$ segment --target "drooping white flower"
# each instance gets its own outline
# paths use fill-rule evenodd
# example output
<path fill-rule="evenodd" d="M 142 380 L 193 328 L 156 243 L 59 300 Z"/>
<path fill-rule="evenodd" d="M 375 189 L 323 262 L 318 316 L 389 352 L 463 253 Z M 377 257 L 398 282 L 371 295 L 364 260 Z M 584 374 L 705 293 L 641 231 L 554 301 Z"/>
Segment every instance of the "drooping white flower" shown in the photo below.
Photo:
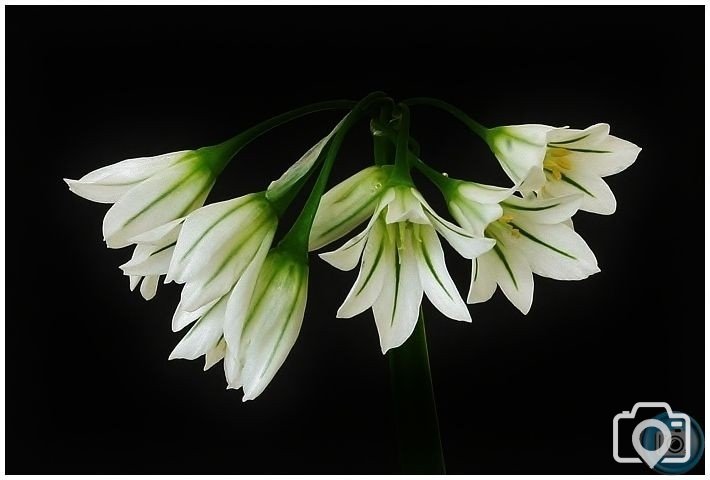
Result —
<path fill-rule="evenodd" d="M 94 171 L 78 180 L 65 180 L 73 192 L 90 200 L 106 203 L 114 203 L 105 216 L 103 224 L 104 239 L 110 248 L 121 248 L 133 244 L 132 238 L 184 216 L 202 205 L 214 182 L 215 176 L 208 160 L 209 148 L 193 151 L 181 151 L 158 156 L 126 160 Z"/>
<path fill-rule="evenodd" d="M 557 197 L 575 194 L 583 195 L 581 210 L 601 214 L 613 214 L 616 208 L 616 198 L 602 178 L 623 171 L 635 161 L 641 149 L 632 143 L 609 134 L 609 124 L 596 124 L 584 130 L 552 127 L 544 125 L 518 125 L 498 127 L 488 130 L 486 140 L 507 174 L 516 184 L 521 192 L 526 193 L 534 191 L 543 197 Z"/>
<path fill-rule="evenodd" d="M 225 360 L 225 373 L 229 388 L 237 389 L 243 387 L 245 401 L 253 399 L 262 393 L 286 359 L 298 336 L 303 320 L 307 300 L 308 270 L 307 259 L 276 248 L 264 256 L 264 250 L 257 255 L 246 273 L 242 276 L 232 292 L 227 303 L 224 327 L 224 337 L 226 345 Z"/>
<path fill-rule="evenodd" d="M 621 172 L 633 164 L 641 150 L 637 145 L 609 134 L 609 124 L 596 124 L 584 130 L 568 129 L 555 129 L 547 133 L 547 147 L 543 162 L 546 181 L 540 190 L 542 197 L 559 197 L 572 194 L 581 194 L 583 197 L 580 210 L 601 214 L 612 214 L 616 209 L 616 200 L 610 188 L 602 178 Z"/>
<path fill-rule="evenodd" d="M 109 248 L 122 248 L 135 243 L 136 247 L 130 261 L 122 266 L 125 274 L 130 276 L 131 291 L 140 283 L 140 291 L 144 298 L 151 299 L 155 294 L 160 276 L 166 272 L 183 217 L 201 206 L 204 202 L 214 182 L 216 176 L 228 157 L 217 147 L 208 147 L 193 151 L 180 151 L 152 157 L 145 157 L 125 160 L 93 171 L 78 180 L 64 179 L 71 191 L 87 199 L 98 202 L 114 204 L 105 215 L 103 225 L 104 238 Z"/>
<path fill-rule="evenodd" d="M 271 204 L 262 192 L 247 195 L 230 200 L 208 205 L 192 213 L 186 218 L 172 256 L 166 280 L 185 284 L 174 319 L 173 328 L 177 330 L 185 326 L 187 319 L 195 316 L 189 314 L 219 299 L 230 292 L 260 249 L 269 248 L 278 224 L 278 218 Z"/>
<path fill-rule="evenodd" d="M 373 215 L 379 201 L 383 188 L 392 170 L 391 166 L 371 166 L 359 172 L 340 183 L 328 191 L 321 200 L 310 235 L 309 250 L 316 250 L 344 236 Z"/>
<path fill-rule="evenodd" d="M 505 172 L 522 192 L 529 192 L 540 189 L 545 182 L 545 177 L 542 164 L 546 152 L 547 134 L 556 127 L 537 124 L 527 124 L 497 127 L 489 129 L 486 134 L 485 139 Z"/>
<path fill-rule="evenodd" d="M 456 320 L 471 321 L 470 314 L 446 268 L 443 251 L 437 233 L 441 234 L 465 258 L 473 259 L 491 248 L 494 242 L 489 239 L 477 238 L 437 215 L 414 187 L 399 185 L 386 187 L 376 196 L 378 203 L 371 207 L 374 211 L 366 229 L 333 252 L 321 254 L 322 258 L 338 269 L 347 270 L 354 269 L 362 255 L 362 261 L 357 280 L 338 312 L 337 317 L 346 318 L 354 316 L 372 307 L 383 353 L 404 343 L 415 327 L 423 294 L 445 315 Z M 339 185 L 323 197 L 319 211 L 324 213 L 317 220 L 314 230 L 325 233 L 364 206 L 370 211 L 371 188 L 350 189 L 363 197 L 360 201 L 348 200 L 351 209 L 339 212 L 337 217 L 329 214 L 334 203 L 343 201 L 345 187 Z"/>
<path fill-rule="evenodd" d="M 561 280 L 581 280 L 599 271 L 595 256 L 583 239 L 568 224 L 571 217 L 578 209 L 582 201 L 581 194 L 553 199 L 526 199 L 516 196 L 511 196 L 502 202 L 503 216 L 489 225 L 485 231 L 486 236 L 496 240 L 494 248 L 473 261 L 472 279 L 468 299 L 468 303 L 480 303 L 490 299 L 498 286 L 512 303 L 524 314 L 528 313 L 532 303 L 533 293 L 533 273 L 546 277 Z M 466 220 L 452 209 L 452 215 L 464 225 Z"/>
<path fill-rule="evenodd" d="M 462 228 L 477 237 L 481 238 L 485 236 L 485 230 L 488 225 L 502 216 L 503 210 L 499 203 L 511 196 L 516 187 L 506 188 L 457 180 L 451 180 L 452 187 L 446 191 L 445 195 L 449 210 Z"/>

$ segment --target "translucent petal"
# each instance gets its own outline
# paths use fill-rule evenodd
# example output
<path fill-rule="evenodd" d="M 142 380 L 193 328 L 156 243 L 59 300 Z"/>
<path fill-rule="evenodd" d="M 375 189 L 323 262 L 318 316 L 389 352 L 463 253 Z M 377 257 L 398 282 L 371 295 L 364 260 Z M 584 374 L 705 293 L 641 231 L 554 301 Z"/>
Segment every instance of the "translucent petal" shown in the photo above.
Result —
<path fill-rule="evenodd" d="M 385 273 L 387 267 L 384 260 L 387 254 L 384 250 L 394 248 L 386 238 L 386 225 L 381 217 L 373 227 L 368 238 L 362 257 L 362 261 L 359 273 L 355 283 L 337 313 L 337 318 L 349 318 L 359 314 L 371 307 L 379 295 L 382 288 L 382 284 Z"/>
<path fill-rule="evenodd" d="M 309 249 L 314 250 L 326 245 L 344 236 L 373 215 L 378 205 L 378 198 L 382 191 L 383 186 L 389 174 L 390 168 L 386 167 L 372 166 L 357 173 L 329 190 L 321 199 L 311 232 Z"/>
<path fill-rule="evenodd" d="M 373 311 L 383 354 L 392 348 L 396 348 L 406 341 L 413 331 L 416 324 L 423 295 L 423 290 L 419 280 L 419 275 L 410 235 L 406 235 L 404 247 L 400 250 L 386 249 L 388 254 L 384 260 L 390 263 L 386 270 L 381 293 L 373 305 Z M 394 242 L 393 238 L 397 234 L 395 226 L 388 225 L 390 241 Z"/>
<path fill-rule="evenodd" d="M 179 358 L 192 360 L 204 355 L 211 350 L 215 348 L 222 337 L 225 313 L 227 302 L 227 297 L 225 296 L 204 313 L 177 345 L 168 358 L 173 359 Z"/>
<path fill-rule="evenodd" d="M 253 399 L 262 393 L 283 363 L 295 342 L 299 334 L 306 306 L 308 270 L 306 265 L 274 254 L 264 262 L 250 306 L 250 310 L 242 337 L 242 349 L 244 349 L 244 364 L 242 375 L 245 401 Z"/>
<path fill-rule="evenodd" d="M 415 238 L 414 242 L 420 281 L 424 291 L 431 302 L 440 312 L 452 319 L 471 322 L 471 316 L 448 271 L 445 263 L 443 251 L 437 235 L 433 227 L 426 225 L 418 229 L 419 239 Z"/>
<path fill-rule="evenodd" d="M 159 278 L 159 275 L 150 275 L 144 277 L 141 283 L 140 288 L 140 292 L 145 300 L 151 300 L 156 295 Z"/>
<path fill-rule="evenodd" d="M 537 224 L 522 219 L 510 225 L 518 229 L 519 233 L 516 237 L 506 240 L 510 245 L 510 249 L 514 248 L 520 251 L 530 265 L 533 272 L 539 275 L 560 280 L 578 280 L 586 278 L 590 275 L 599 272 L 595 256 L 584 240 L 573 230 L 564 224 L 550 225 Z"/>
<path fill-rule="evenodd" d="M 104 218 L 103 231 L 107 245 L 111 248 L 119 248 L 129 245 L 131 238 L 181 217 L 187 214 L 197 198 L 205 194 L 213 185 L 213 177 L 206 169 L 190 166 L 189 162 L 182 162 L 146 180 L 127 192 L 120 200 L 111 207 Z"/>

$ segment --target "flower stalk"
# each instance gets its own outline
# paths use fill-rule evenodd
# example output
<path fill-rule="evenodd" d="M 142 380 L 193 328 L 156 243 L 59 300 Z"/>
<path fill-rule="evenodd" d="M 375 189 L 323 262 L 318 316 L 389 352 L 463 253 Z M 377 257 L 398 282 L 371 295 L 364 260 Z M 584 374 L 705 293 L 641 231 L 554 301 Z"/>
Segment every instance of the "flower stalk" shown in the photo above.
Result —
<path fill-rule="evenodd" d="M 391 350 L 387 353 L 389 364 L 398 442 L 398 449 L 401 474 L 445 474 L 445 465 L 440 435 L 439 424 L 430 368 L 423 312 L 420 310 L 419 319 L 412 335 L 402 346 Z"/>

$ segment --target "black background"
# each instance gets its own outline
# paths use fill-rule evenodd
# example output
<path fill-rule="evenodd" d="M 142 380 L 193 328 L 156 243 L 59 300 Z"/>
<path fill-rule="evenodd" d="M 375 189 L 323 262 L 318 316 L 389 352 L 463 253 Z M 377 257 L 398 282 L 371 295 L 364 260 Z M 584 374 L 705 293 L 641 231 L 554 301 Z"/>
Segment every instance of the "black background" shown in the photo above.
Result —
<path fill-rule="evenodd" d="M 201 361 L 166 361 L 180 335 L 170 332 L 170 319 L 180 293 L 176 285 L 161 286 L 155 300 L 145 303 L 116 268 L 130 256 L 129 250 L 106 250 L 101 241 L 101 221 L 107 207 L 72 196 L 60 178 L 73 178 L 122 159 L 214 144 L 263 119 L 306 103 L 334 98 L 358 98 L 381 89 L 398 99 L 419 95 L 438 96 L 463 108 L 485 125 L 542 123 L 583 128 L 598 121 L 612 124 L 612 133 L 644 147 L 635 165 L 609 181 L 620 203 L 616 215 L 609 217 L 580 213 L 574 223 L 597 255 L 602 272 L 583 282 L 557 282 L 537 277 L 531 314 L 523 316 L 499 293 L 487 304 L 472 306 L 473 325 L 447 320 L 425 302 L 432 370 L 449 473 L 645 473 L 645 465 L 617 465 L 612 458 L 612 417 L 639 401 L 665 401 L 704 423 L 704 322 L 700 313 L 703 264 L 703 17 L 701 8 L 221 8 L 91 8 L 7 7 L 7 174 L 6 407 L 7 470 L 11 473 L 389 473 L 398 471 L 387 362 L 380 352 L 371 312 L 346 321 L 334 317 L 356 274 L 336 271 L 313 257 L 308 311 L 298 342 L 273 382 L 257 400 L 242 404 L 240 392 L 226 391 L 221 365 L 203 374 Z M 283 128 L 247 147 L 221 177 L 209 201 L 217 201 L 261 189 L 330 129 L 341 113 L 318 114 Z M 445 114 L 423 107 L 413 109 L 413 129 L 427 161 L 454 176 L 504 184 L 496 163 L 481 141 Z M 365 124 L 347 140 L 334 177 L 340 179 L 372 162 Z M 447 262 L 463 294 L 468 290 L 469 263 L 447 250 Z M 441 205 L 436 193 L 422 186 L 437 207 Z"/>

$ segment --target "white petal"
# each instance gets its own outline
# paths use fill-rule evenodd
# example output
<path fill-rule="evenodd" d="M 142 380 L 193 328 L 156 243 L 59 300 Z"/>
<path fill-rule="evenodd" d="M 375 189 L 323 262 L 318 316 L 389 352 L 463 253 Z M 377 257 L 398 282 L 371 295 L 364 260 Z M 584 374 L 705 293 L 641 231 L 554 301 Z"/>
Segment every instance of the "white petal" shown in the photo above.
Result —
<path fill-rule="evenodd" d="M 197 276 L 207 267 L 212 267 L 223 260 L 223 255 L 228 255 L 234 246 L 242 242 L 254 232 L 254 226 L 268 221 L 275 222 L 275 216 L 261 194 L 251 194 L 226 201 L 210 204 L 191 213 L 184 222 L 169 271 L 168 277 L 182 283 Z"/>
<path fill-rule="evenodd" d="M 78 180 L 64 179 L 73 193 L 92 201 L 103 203 L 113 203 L 117 201 L 134 186 L 157 172 L 177 163 L 190 153 L 189 151 L 181 151 L 158 156 L 130 159 L 95 170 Z"/>
<path fill-rule="evenodd" d="M 150 300 L 156 295 L 159 276 L 157 275 L 150 275 L 144 277 L 140 287 L 140 292 L 145 300 Z"/>
<path fill-rule="evenodd" d="M 591 147 L 595 146 L 607 136 L 610 128 L 608 124 L 600 123 L 591 126 L 583 130 L 564 128 L 559 128 L 549 131 L 547 135 L 547 143 L 552 147 L 563 147 L 578 148 Z"/>
<path fill-rule="evenodd" d="M 131 238 L 130 243 L 139 243 L 148 244 L 160 247 L 173 243 L 177 240 L 184 217 L 182 217 L 157 227 L 144 233 Z"/>
<path fill-rule="evenodd" d="M 421 196 L 414 188 L 403 186 L 399 186 L 388 189 L 396 193 L 393 199 L 388 205 L 386 215 L 386 223 L 390 224 L 407 221 L 420 224 L 428 224 L 429 221 L 425 214 L 420 201 Z"/>
<path fill-rule="evenodd" d="M 222 338 L 217 344 L 214 348 L 210 349 L 205 355 L 205 364 L 204 369 L 205 371 L 209 369 L 217 363 L 224 358 L 226 350 L 226 343 L 223 338 Z"/>
<path fill-rule="evenodd" d="M 542 170 L 542 163 L 546 152 L 547 134 L 553 127 L 542 125 L 515 125 L 494 128 L 489 130 L 487 138 L 488 144 L 500 163 L 505 172 L 522 191 L 534 190 L 541 187 L 544 182 L 544 176 Z"/>
<path fill-rule="evenodd" d="M 205 271 L 203 275 L 187 283 L 181 295 L 181 300 L 188 310 L 196 308 L 212 300 L 228 293 L 235 285 L 261 248 L 270 248 L 275 231 L 275 225 L 267 231 L 264 229 L 257 231 L 245 242 L 232 248 L 226 256 L 215 255 L 216 261 L 213 267 Z"/>
<path fill-rule="evenodd" d="M 174 247 L 169 247 L 167 248 L 159 249 L 155 252 L 151 254 L 146 258 L 139 261 L 132 260 L 120 266 L 120 267 L 126 275 L 156 275 L 158 276 L 167 273 L 170 262 L 174 249 Z"/>
<path fill-rule="evenodd" d="M 472 271 L 471 282 L 467 302 L 472 304 L 481 303 L 489 300 L 493 295 L 497 289 L 496 272 L 488 263 L 495 260 L 489 257 L 496 254 L 490 250 L 472 261 Z"/>
<path fill-rule="evenodd" d="M 560 280 L 578 280 L 583 279 L 599 271 L 595 256 L 584 240 L 573 230 L 564 224 L 550 225 L 535 224 L 522 219 L 510 224 L 519 230 L 519 236 L 507 238 L 506 243 L 519 250 L 529 263 L 534 273 L 543 276 Z"/>
<path fill-rule="evenodd" d="M 516 187 L 506 188 L 471 182 L 462 182 L 457 187 L 457 193 L 467 199 L 482 204 L 497 204 L 509 197 L 514 191 Z"/>
<path fill-rule="evenodd" d="M 445 263 L 443 251 L 434 227 L 427 225 L 419 228 L 420 239 L 414 239 L 420 281 L 425 293 L 434 306 L 442 313 L 452 319 L 471 322 L 471 316 L 453 281 L 450 276 Z"/>
<path fill-rule="evenodd" d="M 120 199 L 124 194 L 132 188 L 135 184 L 116 185 L 105 185 L 93 183 L 85 183 L 81 181 L 64 178 L 63 180 L 67 183 L 71 192 L 81 197 L 97 203 L 114 203 Z"/>
<path fill-rule="evenodd" d="M 145 179 L 179 162 L 193 152 L 189 150 L 173 152 L 156 156 L 135 158 L 129 159 L 97 169 L 83 176 L 79 181 L 86 182 L 100 183 L 104 185 L 114 185 L 128 183 L 134 183 Z"/>
<path fill-rule="evenodd" d="M 242 375 L 243 365 L 238 352 L 233 350 L 228 346 L 227 346 L 224 359 L 224 371 L 227 382 L 227 389 L 240 389 L 243 385 Z"/>
<path fill-rule="evenodd" d="M 400 250 L 386 249 L 388 256 L 383 260 L 388 262 L 382 287 L 382 292 L 373 305 L 373 311 L 383 354 L 390 349 L 402 345 L 409 337 L 413 331 L 416 324 L 423 295 L 423 290 L 419 280 L 419 276 L 410 235 L 406 235 L 404 247 Z M 392 242 L 397 233 L 394 225 L 388 225 L 388 234 Z"/>
<path fill-rule="evenodd" d="M 215 348 L 222 337 L 226 306 L 227 304 L 227 295 L 217 302 L 208 310 L 204 313 L 177 345 L 168 358 L 173 359 L 179 358 L 192 360 L 204 355 L 211 350 Z"/>
<path fill-rule="evenodd" d="M 349 113 L 337 124 L 331 132 L 312 147 L 297 161 L 278 179 L 270 183 L 267 190 L 267 198 L 272 199 L 278 198 L 287 192 L 292 186 L 312 169 L 322 150 L 330 139 L 337 131 L 346 119 Z"/>
<path fill-rule="evenodd" d="M 141 280 L 143 276 L 130 276 L 129 279 L 129 285 L 130 291 L 134 291 L 138 284 Z"/>
<path fill-rule="evenodd" d="M 597 175 L 575 171 L 576 172 L 566 172 L 561 180 L 551 179 L 547 183 L 542 191 L 543 196 L 550 197 L 558 197 L 575 194 L 584 194 L 580 209 L 581 210 L 593 213 L 608 215 L 614 213 L 616 209 L 616 200 L 611 190 L 601 177 Z"/>
<path fill-rule="evenodd" d="M 449 243 L 457 252 L 465 258 L 472 259 L 491 249 L 495 242 L 489 239 L 483 238 L 477 238 L 460 227 L 440 217 L 429 205 L 424 199 L 419 192 L 414 191 L 414 195 L 419 199 L 430 223 Z"/>
<path fill-rule="evenodd" d="M 109 248 L 119 248 L 129 245 L 131 238 L 186 215 L 193 206 L 197 198 L 203 197 L 215 181 L 212 175 L 207 169 L 194 167 L 188 162 L 182 162 L 146 180 L 130 190 L 115 204 L 108 210 L 103 223 L 103 234 Z"/>
<path fill-rule="evenodd" d="M 493 277 L 511 303 L 524 314 L 528 313 L 532 303 L 534 286 L 531 268 L 528 264 L 525 257 L 513 248 L 506 248 L 500 242 L 492 251 L 478 259 L 479 276 L 483 278 L 489 276 Z"/>
<path fill-rule="evenodd" d="M 610 135 L 597 145 L 597 149 L 613 152 L 607 155 L 596 155 L 592 164 L 596 173 L 603 177 L 615 174 L 624 170 L 634 163 L 640 152 L 641 148 L 632 143 L 614 136 Z"/>
<path fill-rule="evenodd" d="M 242 384 L 243 353 L 241 346 L 242 334 L 257 280 L 269 250 L 269 245 L 263 244 L 239 280 L 230 294 L 227 306 L 224 329 L 224 333 L 227 349 L 225 364 L 225 374 L 228 384 L 228 388 L 240 388 Z"/>
<path fill-rule="evenodd" d="M 462 198 L 458 198 L 449 202 L 448 206 L 450 212 L 454 218 L 465 231 L 476 237 L 480 238 L 484 237 L 485 228 L 493 221 L 501 217 L 504 211 L 499 204 L 483 204 Z"/>
<path fill-rule="evenodd" d="M 337 313 L 337 318 L 350 318 L 361 313 L 371 307 L 379 295 L 382 288 L 383 279 L 386 271 L 385 260 L 387 254 L 385 250 L 393 247 L 386 239 L 386 226 L 384 221 L 381 217 L 373 226 L 364 249 L 360 270 L 356 281 Z"/>
<path fill-rule="evenodd" d="M 609 135 L 591 148 L 584 148 L 574 149 L 565 145 L 568 159 L 571 164 L 573 169 L 585 173 L 592 173 L 602 177 L 612 175 L 620 172 L 624 170 L 634 163 L 640 152 L 641 148 L 632 143 L 622 139 Z"/>
<path fill-rule="evenodd" d="M 212 308 L 220 299 L 216 299 L 194 311 L 188 311 L 184 309 L 182 303 L 179 303 L 174 313 L 172 321 L 172 331 L 175 332 L 179 331 L 202 316 L 206 312 Z"/>
<path fill-rule="evenodd" d="M 366 239 L 375 222 L 377 222 L 381 212 L 394 198 L 394 193 L 391 189 L 387 189 L 384 193 L 376 210 L 365 229 L 357 235 L 349 240 L 339 248 L 334 251 L 320 254 L 318 256 L 339 270 L 348 271 L 354 269 L 357 265 L 363 249 L 366 243 Z"/>
<path fill-rule="evenodd" d="M 267 386 L 287 357 L 299 334 L 306 306 L 308 278 L 307 266 L 291 260 L 276 259 L 273 269 L 268 267 L 268 258 L 263 268 L 255 290 L 242 339 L 245 360 L 242 375 L 245 401 L 256 398 Z"/>
<path fill-rule="evenodd" d="M 560 197 L 550 198 L 525 199 L 515 196 L 509 197 L 502 205 L 506 213 L 514 219 L 522 217 L 531 222 L 546 224 L 555 224 L 563 222 L 569 219 L 576 213 L 580 206 L 583 198 L 581 194 L 576 194 Z"/>
<path fill-rule="evenodd" d="M 311 232 L 309 249 L 314 250 L 326 245 L 344 236 L 373 215 L 378 205 L 378 198 L 390 171 L 389 167 L 372 166 L 357 173 L 329 190 L 321 199 Z"/>

